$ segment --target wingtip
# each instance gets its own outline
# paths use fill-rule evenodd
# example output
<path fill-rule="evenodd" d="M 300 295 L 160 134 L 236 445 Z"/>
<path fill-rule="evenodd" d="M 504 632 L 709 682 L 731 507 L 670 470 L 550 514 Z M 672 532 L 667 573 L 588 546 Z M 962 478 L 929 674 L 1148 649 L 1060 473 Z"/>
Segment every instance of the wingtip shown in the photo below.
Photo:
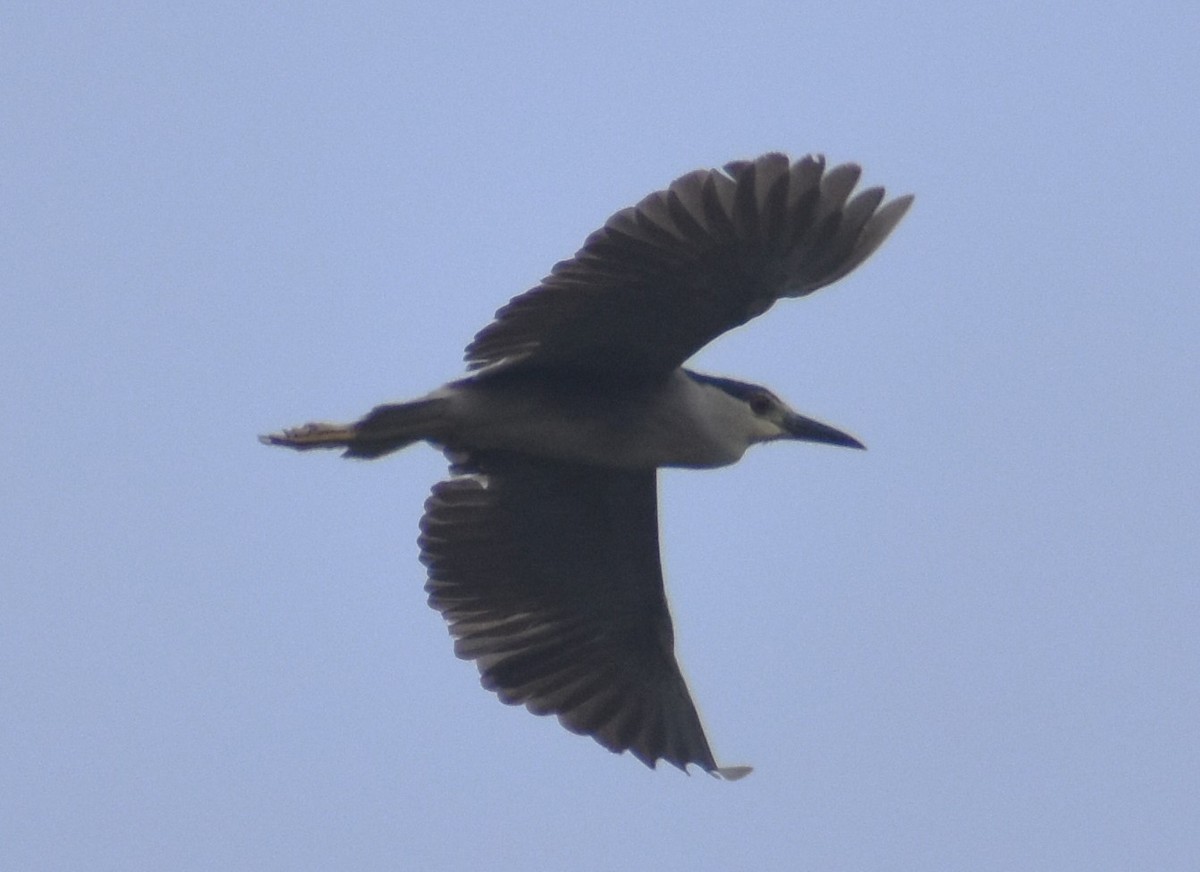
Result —
<path fill-rule="evenodd" d="M 736 781 L 741 779 L 753 772 L 753 767 L 745 765 L 722 767 L 712 770 L 711 774 L 720 779 L 726 781 Z"/>
<path fill-rule="evenodd" d="M 907 212 L 911 207 L 915 200 L 915 194 L 909 193 L 895 197 L 888 205 L 896 214 L 896 220 L 899 221 Z"/>

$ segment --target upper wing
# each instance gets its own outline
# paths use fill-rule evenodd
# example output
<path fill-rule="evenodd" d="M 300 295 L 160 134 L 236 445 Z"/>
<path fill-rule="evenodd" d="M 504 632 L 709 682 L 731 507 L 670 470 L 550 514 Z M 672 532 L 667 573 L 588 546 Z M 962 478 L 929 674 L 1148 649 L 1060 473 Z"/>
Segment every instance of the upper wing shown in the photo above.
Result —
<path fill-rule="evenodd" d="M 718 769 L 673 652 L 673 633 L 659 564 L 655 472 L 610 470 L 503 455 L 472 458 L 468 467 L 476 472 L 438 483 L 427 502 L 419 542 L 429 573 L 429 602 L 447 619 L 458 656 L 477 661 L 483 685 L 509 704 L 523 704 L 535 714 L 555 714 L 570 731 L 590 735 L 613 752 L 629 751 L 652 768 L 661 758 L 683 769 L 692 762 L 713 773 L 737 778 L 742 768 Z"/>
<path fill-rule="evenodd" d="M 723 170 L 693 171 L 610 218 L 573 258 L 558 263 L 540 285 L 508 302 L 466 348 L 466 361 L 473 370 L 508 359 L 510 365 L 621 373 L 644 378 L 671 371 L 715 337 L 766 311 L 779 297 L 805 295 L 846 275 L 877 249 L 907 211 L 913 197 L 896 198 L 881 207 L 883 188 L 869 188 L 849 198 L 862 171 L 851 163 L 825 171 L 824 158 L 809 156 L 792 163 L 782 154 L 767 154 L 753 161 L 729 163 Z"/>

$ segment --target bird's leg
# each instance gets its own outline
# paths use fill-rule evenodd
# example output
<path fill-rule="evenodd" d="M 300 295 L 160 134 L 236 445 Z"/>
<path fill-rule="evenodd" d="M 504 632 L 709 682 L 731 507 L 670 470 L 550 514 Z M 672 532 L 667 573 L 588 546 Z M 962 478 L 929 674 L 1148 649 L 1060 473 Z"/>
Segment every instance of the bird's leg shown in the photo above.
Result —
<path fill-rule="evenodd" d="M 424 398 L 410 402 L 379 405 L 361 419 L 351 424 L 311 423 L 259 437 L 264 444 L 288 447 L 297 450 L 307 450 L 316 448 L 343 449 L 346 457 L 369 459 L 383 456 L 401 449 L 414 442 L 427 439 L 437 441 L 444 429 L 443 411 L 445 404 L 440 398 Z"/>
<path fill-rule="evenodd" d="M 286 429 L 280 432 L 263 435 L 258 438 L 263 444 L 287 447 L 297 450 L 307 450 L 317 448 L 335 449 L 348 448 L 355 439 L 356 429 L 354 425 L 322 423 L 309 423 L 304 425 Z"/>

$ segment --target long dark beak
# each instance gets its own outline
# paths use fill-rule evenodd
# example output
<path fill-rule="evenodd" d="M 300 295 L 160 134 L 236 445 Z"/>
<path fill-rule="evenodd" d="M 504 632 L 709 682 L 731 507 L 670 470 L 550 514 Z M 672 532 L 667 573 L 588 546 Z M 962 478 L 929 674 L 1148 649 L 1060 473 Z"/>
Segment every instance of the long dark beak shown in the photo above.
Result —
<path fill-rule="evenodd" d="M 866 446 L 853 437 L 839 430 L 821 422 L 796 414 L 790 414 L 784 423 L 785 428 L 790 437 L 797 440 L 822 443 L 865 450 Z"/>

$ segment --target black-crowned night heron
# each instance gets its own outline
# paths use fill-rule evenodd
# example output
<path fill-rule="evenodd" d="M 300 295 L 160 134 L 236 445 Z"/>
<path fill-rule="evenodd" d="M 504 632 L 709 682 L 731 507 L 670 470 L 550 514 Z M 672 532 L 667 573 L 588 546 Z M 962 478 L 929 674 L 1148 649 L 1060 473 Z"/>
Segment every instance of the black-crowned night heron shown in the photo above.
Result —
<path fill-rule="evenodd" d="M 692 372 L 681 365 L 709 341 L 767 311 L 780 297 L 801 297 L 846 275 L 878 248 L 909 208 L 911 196 L 884 202 L 881 187 L 851 195 L 861 172 L 849 163 L 826 171 L 823 158 L 770 154 L 718 170 L 692 172 L 609 219 L 572 259 L 558 263 L 540 285 L 508 302 L 466 348 L 467 375 L 411 402 L 380 405 L 352 425 L 310 424 L 262 437 L 269 444 L 299 449 L 338 448 L 348 457 L 377 458 L 422 439 L 446 451 L 452 477 L 433 486 L 420 527 L 421 560 L 428 568 L 428 601 L 448 622 L 458 656 L 476 661 L 486 689 L 537 714 L 556 714 L 563 725 L 616 752 L 629 751 L 652 768 L 660 758 L 686 771 L 689 763 L 730 779 L 747 773 L 748 767 L 718 768 L 677 663 L 659 556 L 656 469 L 662 466 L 708 468 L 732 464 L 753 444 L 784 439 L 863 447 L 849 435 L 798 414 L 764 387 Z"/>

